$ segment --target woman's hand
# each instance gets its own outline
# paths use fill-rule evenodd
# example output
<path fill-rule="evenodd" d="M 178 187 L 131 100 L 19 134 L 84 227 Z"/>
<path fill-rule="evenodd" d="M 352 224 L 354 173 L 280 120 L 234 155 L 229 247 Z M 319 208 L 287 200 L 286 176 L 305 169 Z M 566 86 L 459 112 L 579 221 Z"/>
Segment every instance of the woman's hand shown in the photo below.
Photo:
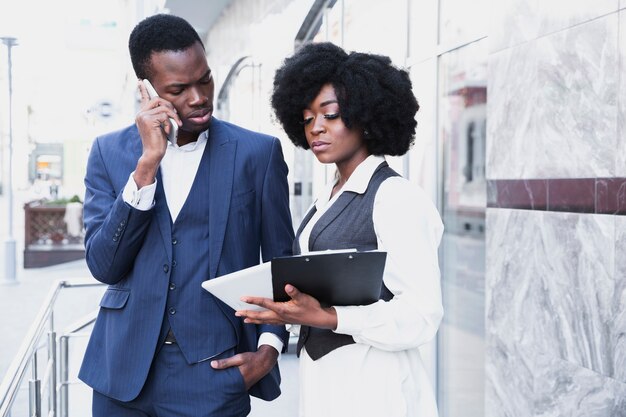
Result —
<path fill-rule="evenodd" d="M 235 313 L 236 317 L 244 317 L 244 323 L 281 325 L 284 324 L 300 324 L 319 328 L 336 329 L 337 325 L 337 316 L 334 307 L 323 308 L 316 299 L 309 295 L 302 293 L 288 283 L 285 287 L 286 293 L 290 296 L 291 300 L 286 302 L 275 302 L 271 299 L 260 297 L 242 297 L 241 300 L 250 304 L 255 304 L 268 310 L 262 311 L 240 310 Z"/>

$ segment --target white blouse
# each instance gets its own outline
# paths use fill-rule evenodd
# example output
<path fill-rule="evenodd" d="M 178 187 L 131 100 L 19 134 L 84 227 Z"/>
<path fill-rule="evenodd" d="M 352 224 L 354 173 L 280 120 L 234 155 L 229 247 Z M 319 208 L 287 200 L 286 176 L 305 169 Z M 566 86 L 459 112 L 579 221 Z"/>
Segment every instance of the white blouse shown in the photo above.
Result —
<path fill-rule="evenodd" d="M 371 416 L 437 416 L 435 398 L 418 350 L 419 346 L 428 342 L 435 336 L 443 314 L 438 259 L 438 248 L 443 231 L 443 225 L 436 208 L 421 188 L 401 177 L 390 177 L 381 184 L 375 198 L 373 210 L 373 221 L 379 249 L 387 252 L 387 261 L 383 278 L 386 287 L 394 294 L 394 298 L 387 302 L 380 300 L 372 305 L 336 307 L 338 322 L 336 332 L 353 336 L 356 343 L 336 349 L 316 361 L 310 360 L 304 348 L 300 363 L 300 416 L 343 416 L 348 415 Z M 330 200 L 330 195 L 335 182 L 328 185 L 314 204 L 317 210 L 299 237 L 300 246 L 305 254 L 312 227 L 344 191 L 364 193 L 375 170 L 385 158 L 370 156 L 358 166 L 340 191 Z"/>

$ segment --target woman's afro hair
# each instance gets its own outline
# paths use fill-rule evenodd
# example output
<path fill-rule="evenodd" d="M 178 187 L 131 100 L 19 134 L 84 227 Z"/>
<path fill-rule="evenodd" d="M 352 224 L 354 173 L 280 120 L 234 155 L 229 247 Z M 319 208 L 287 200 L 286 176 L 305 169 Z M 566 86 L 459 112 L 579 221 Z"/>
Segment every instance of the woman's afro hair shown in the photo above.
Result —
<path fill-rule="evenodd" d="M 416 125 L 415 115 L 419 108 L 408 73 L 393 66 L 389 57 L 379 55 L 355 52 L 347 53 L 341 48 L 331 43 L 308 43 L 290 57 L 286 58 L 282 66 L 276 71 L 271 102 L 275 114 L 291 141 L 296 145 L 305 149 L 309 148 L 303 128 L 303 110 L 309 106 L 324 85 L 330 84 L 334 87 L 343 121 L 348 128 L 361 129 L 368 151 L 374 155 L 404 155 L 413 143 Z"/>

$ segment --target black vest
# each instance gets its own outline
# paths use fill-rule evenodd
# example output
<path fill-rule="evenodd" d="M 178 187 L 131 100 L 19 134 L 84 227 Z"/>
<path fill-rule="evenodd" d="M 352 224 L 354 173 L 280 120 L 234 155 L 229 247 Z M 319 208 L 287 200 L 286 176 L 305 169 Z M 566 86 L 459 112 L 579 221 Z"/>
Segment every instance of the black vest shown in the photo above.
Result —
<path fill-rule="evenodd" d="M 400 176 L 387 165 L 384 161 L 377 168 L 371 178 L 366 191 L 362 194 L 349 191 L 344 192 L 330 208 L 320 218 L 313 228 L 309 240 L 309 247 L 311 251 L 316 251 L 332 249 L 346 249 L 355 248 L 360 251 L 376 250 L 378 246 L 372 216 L 375 197 L 381 183 L 390 177 Z M 300 332 L 297 348 L 298 357 L 302 347 L 306 346 L 308 355 L 315 361 L 335 349 L 355 342 L 352 336 L 336 333 L 331 330 L 306 326 L 302 326 Z M 294 241 L 293 250 L 294 256 L 301 253 L 299 238 L 302 231 L 316 212 L 315 205 L 307 214 L 300 225 Z M 383 284 L 380 298 L 388 302 L 394 296 Z"/>

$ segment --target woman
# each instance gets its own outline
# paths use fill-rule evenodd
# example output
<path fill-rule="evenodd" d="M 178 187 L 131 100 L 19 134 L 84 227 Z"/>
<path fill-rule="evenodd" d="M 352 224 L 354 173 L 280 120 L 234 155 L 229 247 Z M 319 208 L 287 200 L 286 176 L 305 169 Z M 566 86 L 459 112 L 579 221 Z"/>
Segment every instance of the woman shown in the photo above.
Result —
<path fill-rule="evenodd" d="M 249 323 L 300 324 L 300 415 L 305 416 L 437 416 L 437 410 L 433 392 L 417 347 L 434 338 L 443 313 L 441 301 L 437 252 L 443 229 L 437 210 L 423 191 L 394 172 L 386 163 L 383 155 L 404 155 L 413 141 L 416 124 L 414 117 L 419 107 L 413 94 L 408 73 L 393 67 L 388 57 L 361 53 L 347 53 L 331 43 L 308 44 L 284 62 L 275 77 L 272 104 L 278 119 L 295 145 L 311 150 L 321 163 L 335 163 L 337 170 L 335 180 L 322 192 L 302 222 L 294 243 L 294 253 L 333 249 L 381 250 L 388 252 L 380 301 L 366 306 L 322 307 L 318 301 L 288 284 L 285 288 L 291 300 L 282 304 L 256 297 L 243 297 L 244 301 L 266 307 L 267 311 L 237 311 Z"/>

